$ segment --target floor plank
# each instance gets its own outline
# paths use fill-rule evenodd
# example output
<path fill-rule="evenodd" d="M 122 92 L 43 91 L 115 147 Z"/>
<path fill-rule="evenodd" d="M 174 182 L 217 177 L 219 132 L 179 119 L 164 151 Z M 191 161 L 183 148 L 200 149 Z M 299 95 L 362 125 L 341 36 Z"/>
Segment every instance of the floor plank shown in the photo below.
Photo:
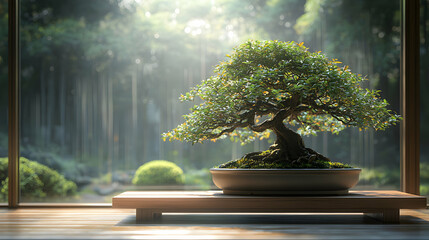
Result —
<path fill-rule="evenodd" d="M 0 212 L 0 239 L 429 239 L 429 210 L 401 210 L 401 224 L 383 224 L 373 219 L 365 217 L 361 214 L 186 214 L 174 213 L 166 214 L 156 222 L 148 224 L 136 224 L 135 219 L 135 210 L 129 209 L 94 208 L 52 209 L 33 209 L 29 208 L 12 210 L 3 208 Z"/>

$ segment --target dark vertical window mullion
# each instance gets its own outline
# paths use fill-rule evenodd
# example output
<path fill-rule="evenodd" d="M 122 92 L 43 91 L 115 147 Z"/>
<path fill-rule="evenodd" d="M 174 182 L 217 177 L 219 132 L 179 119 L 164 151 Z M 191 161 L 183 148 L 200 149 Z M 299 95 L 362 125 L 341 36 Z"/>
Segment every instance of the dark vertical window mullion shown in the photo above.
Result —
<path fill-rule="evenodd" d="M 401 95 L 401 114 L 403 118 L 401 125 L 401 190 L 408 193 L 419 194 L 420 180 L 419 164 L 420 150 L 420 105 L 419 74 L 420 70 L 419 57 L 419 39 L 420 7 L 419 0 L 403 0 L 401 4 Z"/>
<path fill-rule="evenodd" d="M 8 81 L 9 87 L 8 92 L 9 96 L 8 115 L 8 129 L 9 133 L 8 150 L 8 162 L 9 160 L 8 173 L 9 182 L 8 189 L 8 206 L 12 208 L 17 207 L 19 202 L 19 126 L 19 13 L 19 0 L 8 0 L 8 72 Z"/>

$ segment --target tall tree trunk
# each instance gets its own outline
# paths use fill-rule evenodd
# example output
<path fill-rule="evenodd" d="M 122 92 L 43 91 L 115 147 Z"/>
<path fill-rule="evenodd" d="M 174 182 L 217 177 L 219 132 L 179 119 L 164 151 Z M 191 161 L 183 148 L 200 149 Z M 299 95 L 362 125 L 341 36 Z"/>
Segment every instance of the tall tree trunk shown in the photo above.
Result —
<path fill-rule="evenodd" d="M 42 65 L 40 73 L 40 99 L 41 97 L 40 103 L 41 107 L 40 108 L 40 126 L 38 126 L 40 131 L 41 131 L 42 141 L 40 141 L 43 145 L 44 148 L 47 144 L 46 127 L 45 127 L 47 120 L 46 108 L 47 104 L 47 96 L 46 89 L 47 89 L 46 85 L 47 85 L 45 69 L 49 65 L 44 63 L 46 62 L 42 62 Z"/>
<path fill-rule="evenodd" d="M 59 72 L 60 70 L 59 87 L 59 95 L 58 93 L 59 102 L 60 120 L 59 129 L 56 130 L 61 132 L 57 135 L 61 138 L 59 139 L 58 139 L 60 143 L 60 148 L 63 154 L 65 153 L 67 146 L 66 147 L 65 135 L 66 129 L 65 131 L 66 126 L 65 121 L 66 123 L 66 76 L 65 78 L 66 72 L 66 68 L 67 64 L 65 62 L 65 58 L 61 56 L 60 65 Z"/>

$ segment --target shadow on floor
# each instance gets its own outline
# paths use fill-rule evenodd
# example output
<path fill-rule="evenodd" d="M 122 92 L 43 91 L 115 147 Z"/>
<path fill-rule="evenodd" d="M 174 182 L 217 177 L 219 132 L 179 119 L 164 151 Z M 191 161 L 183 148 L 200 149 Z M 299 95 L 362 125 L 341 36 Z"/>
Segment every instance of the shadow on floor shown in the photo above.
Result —
<path fill-rule="evenodd" d="M 165 226 L 172 225 L 220 225 L 255 224 L 261 225 L 284 224 L 382 224 L 381 222 L 375 219 L 358 214 L 340 214 L 336 215 L 332 214 L 327 215 L 319 214 L 312 215 L 308 214 L 186 214 L 170 214 L 166 214 L 163 214 L 162 218 L 154 221 L 138 224 L 135 220 L 135 216 L 131 215 L 119 222 L 116 226 L 156 225 L 160 225 L 161 224 Z M 427 221 L 411 216 L 401 216 L 401 224 L 407 224 L 422 223 L 429 224 Z"/>
<path fill-rule="evenodd" d="M 203 232 L 204 234 L 221 238 L 234 239 L 340 239 L 396 239 L 400 240 L 409 239 L 429 239 L 429 221 L 414 216 L 408 215 L 401 216 L 401 224 L 383 224 L 379 221 L 361 214 L 259 214 L 164 214 L 162 218 L 154 222 L 137 224 L 134 215 L 130 215 L 115 225 L 120 229 L 124 228 L 128 230 L 139 231 L 152 230 L 157 232 L 161 231 L 179 231 L 197 234 Z"/>

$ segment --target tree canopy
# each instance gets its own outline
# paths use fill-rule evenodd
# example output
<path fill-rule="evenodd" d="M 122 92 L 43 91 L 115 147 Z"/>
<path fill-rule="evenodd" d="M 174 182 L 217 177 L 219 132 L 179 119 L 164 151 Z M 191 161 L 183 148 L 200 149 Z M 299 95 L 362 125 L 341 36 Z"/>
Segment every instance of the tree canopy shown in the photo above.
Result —
<path fill-rule="evenodd" d="M 216 66 L 214 76 L 210 77 L 181 97 L 185 101 L 192 101 L 197 97 L 201 99 L 202 103 L 193 107 L 190 113 L 184 116 L 185 122 L 168 133 L 163 134 L 164 139 L 187 141 L 194 143 L 210 139 L 214 140 L 229 135 L 237 138 L 244 142 L 269 136 L 266 130 L 273 129 L 276 122 L 284 122 L 291 126 L 297 125 L 299 134 L 314 134 L 320 131 L 330 131 L 336 134 L 347 126 L 354 126 L 364 129 L 371 127 L 377 130 L 382 130 L 398 121 L 400 117 L 387 108 L 388 104 L 386 100 L 380 98 L 379 91 L 362 88 L 360 84 L 367 79 L 358 74 L 352 73 L 347 66 L 341 66 L 341 62 L 336 59 L 329 59 L 320 52 L 310 52 L 302 43 L 273 41 L 254 41 L 250 40 L 234 49 L 232 55 L 226 55 L 229 59 Z"/>

